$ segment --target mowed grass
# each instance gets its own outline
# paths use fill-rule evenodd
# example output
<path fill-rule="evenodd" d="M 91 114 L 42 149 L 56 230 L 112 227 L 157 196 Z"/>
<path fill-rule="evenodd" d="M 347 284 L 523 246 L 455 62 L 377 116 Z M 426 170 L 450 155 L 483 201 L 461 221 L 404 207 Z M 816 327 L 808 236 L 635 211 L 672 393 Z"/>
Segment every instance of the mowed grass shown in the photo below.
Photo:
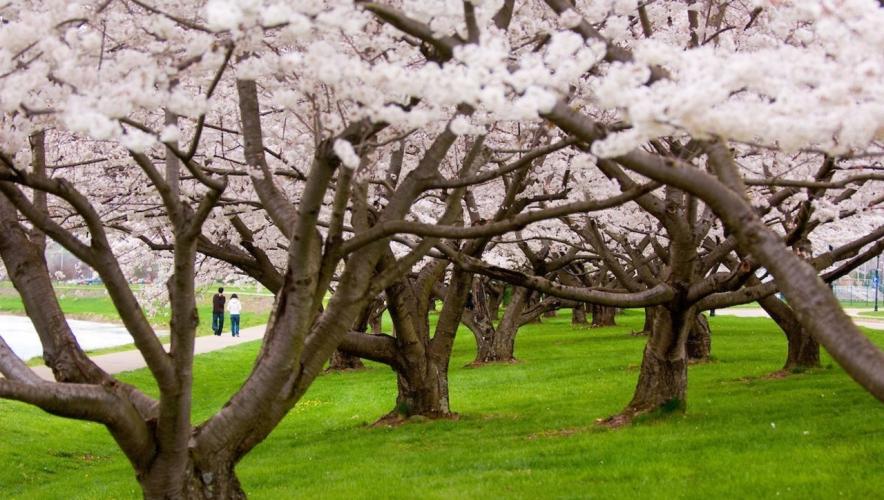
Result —
<path fill-rule="evenodd" d="M 642 325 L 640 311 L 617 317 L 622 326 L 600 329 L 572 329 L 567 314 L 524 328 L 517 340 L 518 364 L 465 368 L 474 356 L 474 339 L 462 328 L 456 343 L 450 379 L 452 409 L 460 413 L 458 421 L 413 422 L 396 428 L 379 428 L 369 425 L 393 407 L 396 381 L 390 369 L 373 363 L 366 371 L 323 375 L 272 435 L 237 466 L 238 475 L 251 498 L 687 498 L 725 497 L 734 498 L 877 498 L 884 489 L 884 406 L 859 387 L 825 355 L 823 369 L 782 378 L 765 377 L 782 366 L 786 347 L 784 337 L 768 319 L 712 317 L 714 363 L 691 366 L 687 414 L 646 421 L 618 430 L 599 429 L 594 420 L 618 412 L 628 401 L 634 387 L 645 339 L 627 334 Z M 63 420 L 19 403 L 0 401 L 0 490 L 5 498 L 137 498 L 141 495 L 129 465 L 101 425 Z M 195 422 L 214 413 L 241 384 L 251 368 L 259 344 L 252 343 L 198 357 L 195 369 Z M 121 377 L 153 392 L 149 374 L 142 370 Z M 884 332 L 867 332 L 878 345 L 884 344 Z"/>

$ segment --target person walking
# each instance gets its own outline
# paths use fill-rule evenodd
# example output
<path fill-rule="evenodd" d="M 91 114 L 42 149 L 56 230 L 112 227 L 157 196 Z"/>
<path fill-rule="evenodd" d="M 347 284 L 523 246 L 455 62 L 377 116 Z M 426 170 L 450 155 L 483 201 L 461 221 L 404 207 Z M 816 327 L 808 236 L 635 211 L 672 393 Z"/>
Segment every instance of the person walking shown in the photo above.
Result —
<path fill-rule="evenodd" d="M 225 304 L 226 300 L 225 296 L 223 294 L 224 290 L 223 287 L 218 289 L 218 293 L 213 296 L 212 323 L 212 328 L 215 336 L 220 336 L 223 329 Z"/>
<path fill-rule="evenodd" d="M 240 325 L 240 314 L 242 306 L 237 294 L 232 294 L 232 295 L 227 307 L 230 314 L 232 337 L 239 337 Z"/>

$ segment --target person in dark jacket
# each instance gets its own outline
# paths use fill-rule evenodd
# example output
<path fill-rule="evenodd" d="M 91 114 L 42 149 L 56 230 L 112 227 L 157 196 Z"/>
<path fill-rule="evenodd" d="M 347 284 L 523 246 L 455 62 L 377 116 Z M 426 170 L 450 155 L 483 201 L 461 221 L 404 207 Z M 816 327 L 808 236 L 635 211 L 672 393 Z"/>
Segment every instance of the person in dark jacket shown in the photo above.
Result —
<path fill-rule="evenodd" d="M 213 301 L 212 328 L 215 335 L 220 336 L 223 329 L 225 304 L 226 300 L 225 296 L 223 295 L 224 289 L 219 287 L 218 293 L 213 296 Z"/>

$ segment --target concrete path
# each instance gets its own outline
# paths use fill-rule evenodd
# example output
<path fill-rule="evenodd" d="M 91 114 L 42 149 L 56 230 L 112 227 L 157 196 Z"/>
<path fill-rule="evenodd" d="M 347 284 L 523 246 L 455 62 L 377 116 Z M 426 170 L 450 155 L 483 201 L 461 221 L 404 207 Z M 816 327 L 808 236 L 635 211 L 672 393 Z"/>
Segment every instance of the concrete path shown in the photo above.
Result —
<path fill-rule="evenodd" d="M 262 339 L 267 325 L 254 326 L 240 330 L 240 336 L 235 338 L 230 335 L 229 324 L 225 326 L 228 330 L 221 336 L 210 335 L 197 337 L 195 341 L 195 354 L 201 354 L 218 350 L 237 345 L 246 342 Z M 108 373 L 113 374 L 134 370 L 146 367 L 146 363 L 139 350 L 131 350 L 93 356 L 89 357 Z M 36 373 L 46 380 L 54 381 L 51 370 L 44 365 L 32 368 Z M 166 343 L 164 346 L 168 352 L 170 346 Z"/>
<path fill-rule="evenodd" d="M 869 309 L 846 308 L 845 311 L 853 320 L 856 325 L 872 329 L 880 330 L 884 330 L 884 318 L 877 318 L 858 315 L 862 311 L 868 311 Z M 716 310 L 716 315 L 726 315 L 740 317 L 770 317 L 762 308 L 736 308 L 720 309 Z"/>

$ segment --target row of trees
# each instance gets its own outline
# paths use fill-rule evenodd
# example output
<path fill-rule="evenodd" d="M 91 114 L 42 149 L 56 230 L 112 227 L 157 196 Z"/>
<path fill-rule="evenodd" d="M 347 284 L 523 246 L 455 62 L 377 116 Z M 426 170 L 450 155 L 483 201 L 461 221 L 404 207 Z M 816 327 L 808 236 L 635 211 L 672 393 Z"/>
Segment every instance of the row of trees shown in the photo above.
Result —
<path fill-rule="evenodd" d="M 306 2 L 302 5 L 229 0 L 60 2 L 36 0 L 0 6 L 0 226 L 0 256 L 40 336 L 55 382 L 42 381 L 0 340 L 0 397 L 31 403 L 53 414 L 103 423 L 127 456 L 147 498 L 243 498 L 234 467 L 285 418 L 329 360 L 371 359 L 388 364 L 397 376 L 398 393 L 385 420 L 451 415 L 447 374 L 453 341 L 461 323 L 477 338 L 477 363 L 512 360 L 519 326 L 561 306 L 590 312 L 603 323 L 615 308 L 646 308 L 648 341 L 633 398 L 610 426 L 662 407 L 685 406 L 689 360 L 708 357 L 712 344 L 703 311 L 757 300 L 783 328 L 788 341 L 786 368 L 816 365 L 821 343 L 857 382 L 884 401 L 884 354 L 859 332 L 825 285 L 884 249 L 880 166 L 882 41 L 874 35 L 884 16 L 877 1 L 854 0 L 805 5 L 770 1 L 751 6 L 714 0 L 577 2 L 566 0 L 455 2 Z M 276 295 L 273 310 L 252 373 L 222 408 L 204 422 L 191 421 L 197 279 L 230 269 L 259 281 Z M 96 271 L 160 389 L 156 399 L 102 371 L 79 349 L 53 292 L 44 256 L 48 237 Z M 164 269 L 171 347 L 163 348 L 144 312 L 144 299 L 129 288 L 127 276 L 147 258 Z M 380 332 L 378 316 L 386 308 L 394 330 Z M 428 312 L 440 300 L 437 322 L 431 324 Z M 513 295 L 499 314 L 504 288 Z"/>

